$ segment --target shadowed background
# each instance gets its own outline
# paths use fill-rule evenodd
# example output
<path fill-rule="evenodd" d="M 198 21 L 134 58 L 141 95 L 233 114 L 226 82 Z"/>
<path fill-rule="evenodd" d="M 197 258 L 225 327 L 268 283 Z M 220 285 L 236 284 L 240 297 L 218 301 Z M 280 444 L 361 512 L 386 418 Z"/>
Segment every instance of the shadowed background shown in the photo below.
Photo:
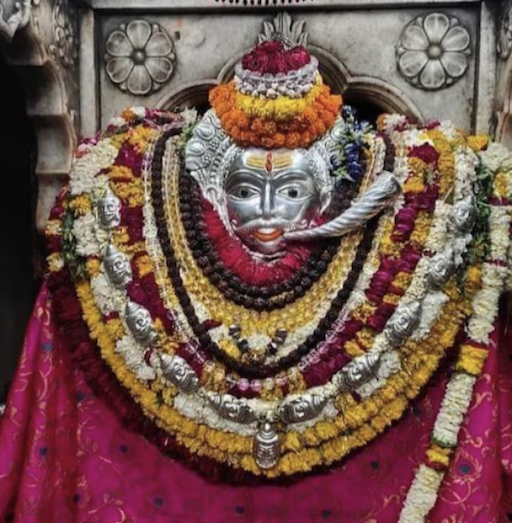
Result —
<path fill-rule="evenodd" d="M 4 402 L 7 390 L 21 347 L 25 328 L 40 281 L 35 275 L 39 262 L 39 243 L 35 231 L 33 212 L 37 196 L 36 180 L 32 173 L 36 154 L 34 138 L 30 124 L 26 116 L 24 92 L 0 51 L 0 63 L 1 107 L 2 123 L 0 127 L 0 177 L 2 185 L 2 202 L 0 206 L 1 239 L 0 246 L 0 403 Z"/>

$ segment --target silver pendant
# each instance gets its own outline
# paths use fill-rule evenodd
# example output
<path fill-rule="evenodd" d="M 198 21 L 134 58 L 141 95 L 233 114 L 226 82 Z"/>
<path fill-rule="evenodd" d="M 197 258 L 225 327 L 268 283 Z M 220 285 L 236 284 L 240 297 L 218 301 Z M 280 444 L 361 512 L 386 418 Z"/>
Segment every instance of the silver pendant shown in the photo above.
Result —
<path fill-rule="evenodd" d="M 421 317 L 421 302 L 416 300 L 407 304 L 399 306 L 395 311 L 385 327 L 384 332 L 385 335 L 391 345 L 396 347 L 405 341 L 414 331 L 418 327 Z"/>
<path fill-rule="evenodd" d="M 435 255 L 430 262 L 427 276 L 427 280 L 429 284 L 435 287 L 439 287 L 443 286 L 453 273 L 454 267 L 454 253 L 452 248 L 448 247 L 446 250 Z"/>
<path fill-rule="evenodd" d="M 471 194 L 454 205 L 452 215 L 453 224 L 458 231 L 462 233 L 467 233 L 471 231 L 476 221 L 477 215 L 476 204 L 474 196 Z"/>
<path fill-rule="evenodd" d="M 103 197 L 99 200 L 97 208 L 98 212 L 98 217 L 101 227 L 108 230 L 119 226 L 121 221 L 121 201 L 108 187 Z"/>
<path fill-rule="evenodd" d="M 106 272 L 113 286 L 119 289 L 124 289 L 132 280 L 133 275 L 130 262 L 127 256 L 116 249 L 113 245 L 109 244 L 107 248 L 104 260 L 104 264 Z"/>
<path fill-rule="evenodd" d="M 134 337 L 138 342 L 146 346 L 154 342 L 157 338 L 157 334 L 152 325 L 151 315 L 148 310 L 132 301 L 128 300 L 125 310 L 125 318 L 127 326 Z"/>
<path fill-rule="evenodd" d="M 380 363 L 380 353 L 370 352 L 369 353 L 356 357 L 343 368 L 336 376 L 337 385 L 341 389 L 351 391 L 355 390 L 368 382 L 376 376 Z"/>
<path fill-rule="evenodd" d="M 237 423 L 248 424 L 256 420 L 256 416 L 253 410 L 244 399 L 239 399 L 229 394 L 223 394 L 207 393 L 206 398 L 215 411 L 223 418 Z"/>
<path fill-rule="evenodd" d="M 304 394 L 295 398 L 286 400 L 280 407 L 278 413 L 281 420 L 286 424 L 290 424 L 304 422 L 315 418 L 321 413 L 327 403 L 327 399 L 315 394 Z"/>
<path fill-rule="evenodd" d="M 159 353 L 162 370 L 165 378 L 182 391 L 186 393 L 191 393 L 197 391 L 199 387 L 199 381 L 195 372 L 185 360 L 179 356 Z"/>
<path fill-rule="evenodd" d="M 258 466 L 263 469 L 272 469 L 277 463 L 280 456 L 280 438 L 276 431 L 269 422 L 264 422 L 255 437 L 253 443 L 253 451 L 254 457 Z"/>

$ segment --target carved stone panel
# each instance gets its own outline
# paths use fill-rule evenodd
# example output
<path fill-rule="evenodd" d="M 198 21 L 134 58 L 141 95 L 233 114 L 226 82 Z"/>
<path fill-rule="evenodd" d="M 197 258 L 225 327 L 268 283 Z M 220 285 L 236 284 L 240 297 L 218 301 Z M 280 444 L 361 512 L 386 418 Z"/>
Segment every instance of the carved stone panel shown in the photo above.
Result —
<path fill-rule="evenodd" d="M 436 90 L 446 88 L 462 77 L 467 71 L 471 54 L 471 40 L 470 35 L 466 28 L 462 26 L 458 18 L 449 16 L 442 12 L 434 12 L 424 16 L 415 17 L 404 29 L 397 46 L 397 64 L 400 72 L 408 82 L 419 88 L 427 90 Z"/>
<path fill-rule="evenodd" d="M 442 116 L 453 121 L 459 127 L 470 129 L 474 121 L 476 54 L 478 36 L 479 5 L 464 8 L 448 7 L 442 9 L 412 8 L 357 10 L 330 10 L 327 17 L 325 10 L 290 11 L 293 27 L 290 34 L 300 34 L 310 50 L 319 60 L 322 74 L 335 91 L 344 91 L 347 100 L 370 101 L 384 111 L 399 111 L 425 120 Z M 259 36 L 273 31 L 273 22 L 277 13 L 249 9 L 242 14 L 235 11 L 215 11 L 207 15 L 180 13 L 151 13 L 143 17 L 150 26 L 158 24 L 174 43 L 175 62 L 172 76 L 157 92 L 147 83 L 144 89 L 144 106 L 168 106 L 177 102 L 187 104 L 181 93 L 204 94 L 203 104 L 207 105 L 206 86 L 227 80 L 233 73 L 235 63 L 249 47 L 258 42 Z M 125 16 L 105 11 L 99 19 L 99 56 L 108 59 L 99 65 L 101 100 L 101 123 L 104 127 L 111 118 L 122 111 L 125 106 L 141 104 L 140 96 L 127 86 L 131 64 L 125 63 L 124 78 L 107 63 L 111 58 L 111 36 L 123 23 L 127 29 L 129 24 L 141 19 L 140 13 Z M 425 21 L 433 13 L 442 13 L 428 19 L 434 22 L 434 32 L 428 25 L 432 44 L 437 38 L 444 62 L 427 58 L 421 65 L 435 70 L 433 76 L 425 74 L 415 83 L 405 76 L 396 63 L 398 42 L 403 40 L 404 28 L 419 18 Z M 124 92 L 117 88 L 126 82 Z M 112 83 L 113 73 L 119 82 Z M 440 75 L 439 64 L 444 64 Z"/>
<path fill-rule="evenodd" d="M 150 23 L 143 19 L 136 19 L 127 24 L 122 24 L 109 35 L 106 42 L 105 67 L 107 74 L 111 81 L 123 91 L 127 91 L 133 96 L 144 96 L 156 91 L 171 78 L 174 69 L 175 55 L 173 42 L 165 30 L 157 23 Z"/>

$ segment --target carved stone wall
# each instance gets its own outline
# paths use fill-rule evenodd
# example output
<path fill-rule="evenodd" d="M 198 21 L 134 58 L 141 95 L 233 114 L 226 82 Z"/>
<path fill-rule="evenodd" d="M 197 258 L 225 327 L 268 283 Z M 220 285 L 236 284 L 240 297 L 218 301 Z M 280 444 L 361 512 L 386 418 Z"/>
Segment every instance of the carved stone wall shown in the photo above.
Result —
<path fill-rule="evenodd" d="M 28 115 L 35 130 L 37 142 L 37 160 L 35 171 L 39 181 L 39 195 L 36 221 L 39 229 L 43 228 L 51 205 L 69 170 L 73 152 L 76 146 L 79 129 L 78 66 L 78 41 L 77 26 L 78 14 L 74 5 L 65 0 L 25 0 L 20 3 L 9 0 L 0 0 L 0 35 L 4 40 L 2 50 L 7 60 L 19 78 L 25 91 Z"/>

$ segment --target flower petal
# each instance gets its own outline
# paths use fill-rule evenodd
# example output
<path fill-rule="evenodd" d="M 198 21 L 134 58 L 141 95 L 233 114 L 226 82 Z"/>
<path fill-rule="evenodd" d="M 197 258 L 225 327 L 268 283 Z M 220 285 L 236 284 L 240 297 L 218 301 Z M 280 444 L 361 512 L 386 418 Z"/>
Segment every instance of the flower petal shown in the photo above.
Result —
<path fill-rule="evenodd" d="M 450 24 L 448 16 L 443 13 L 430 13 L 425 19 L 423 24 L 426 33 L 429 40 L 431 44 L 439 44 L 447 32 L 449 28 Z"/>
<path fill-rule="evenodd" d="M 423 51 L 407 51 L 399 58 L 399 63 L 400 69 L 403 74 L 408 77 L 415 77 L 424 67 L 428 60 L 427 54 Z"/>
<path fill-rule="evenodd" d="M 411 50 L 425 50 L 429 47 L 429 42 L 426 34 L 424 30 L 420 27 L 416 25 L 411 25 L 406 28 L 401 38 L 401 44 L 404 49 Z"/>
<path fill-rule="evenodd" d="M 128 24 L 126 32 L 135 49 L 140 50 L 144 49 L 151 35 L 151 27 L 149 23 L 144 20 L 134 20 Z"/>
<path fill-rule="evenodd" d="M 126 57 L 130 56 L 133 50 L 133 46 L 126 34 L 123 31 L 117 30 L 111 33 L 106 43 L 106 50 L 109 55 L 116 57 Z"/>
<path fill-rule="evenodd" d="M 455 52 L 445 52 L 440 59 L 448 75 L 454 78 L 457 78 L 463 75 L 467 68 L 468 64 L 468 59 L 464 54 Z"/>
<path fill-rule="evenodd" d="M 446 74 L 440 60 L 429 60 L 427 63 L 420 76 L 420 81 L 421 85 L 427 89 L 437 89 L 443 86 L 445 82 L 446 78 Z"/>
<path fill-rule="evenodd" d="M 161 31 L 160 31 L 153 34 L 150 38 L 146 46 L 145 51 L 148 56 L 156 57 L 165 56 L 169 55 L 173 49 L 173 45 L 168 35 Z"/>
<path fill-rule="evenodd" d="M 147 69 L 149 74 L 155 82 L 162 83 L 168 80 L 173 70 L 173 66 L 172 62 L 168 58 L 160 57 L 156 58 L 148 57 L 145 62 L 145 65 Z"/>
<path fill-rule="evenodd" d="M 120 57 L 118 58 L 113 58 L 107 61 L 106 66 L 106 70 L 111 80 L 115 83 L 122 83 L 127 79 L 134 67 L 134 63 L 132 59 L 125 57 Z"/>
<path fill-rule="evenodd" d="M 132 94 L 141 96 L 149 93 L 152 86 L 152 82 L 147 70 L 144 65 L 136 65 L 133 70 L 128 79 L 127 86 L 128 89 Z"/>
<path fill-rule="evenodd" d="M 449 51 L 462 51 L 469 47 L 470 41 L 470 37 L 468 32 L 464 27 L 456 26 L 449 29 L 442 41 L 442 46 L 444 50 Z"/>

